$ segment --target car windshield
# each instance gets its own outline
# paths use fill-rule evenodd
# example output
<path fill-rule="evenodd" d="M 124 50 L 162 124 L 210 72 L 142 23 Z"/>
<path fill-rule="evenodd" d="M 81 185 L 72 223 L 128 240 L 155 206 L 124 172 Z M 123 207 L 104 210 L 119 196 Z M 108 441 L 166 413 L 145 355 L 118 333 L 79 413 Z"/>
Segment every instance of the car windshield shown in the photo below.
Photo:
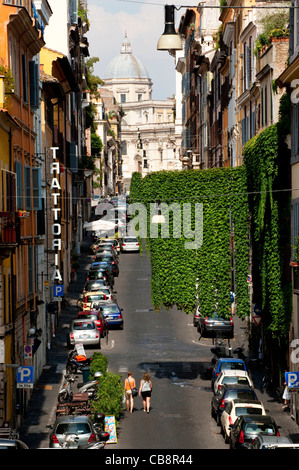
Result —
<path fill-rule="evenodd" d="M 88 423 L 61 423 L 57 425 L 56 434 L 73 433 L 75 433 L 79 435 L 82 434 L 88 434 L 92 432 Z"/>
<path fill-rule="evenodd" d="M 255 423 L 249 423 L 245 424 L 244 431 L 247 434 L 253 434 L 262 433 L 270 435 L 275 435 L 275 429 L 273 425 L 269 423 L 257 422 L 253 422 Z"/>
<path fill-rule="evenodd" d="M 73 327 L 74 330 L 90 330 L 95 329 L 95 327 L 94 323 L 90 322 L 78 321 L 79 322 L 74 322 Z"/>
<path fill-rule="evenodd" d="M 105 313 L 103 314 L 115 313 L 119 313 L 119 308 L 115 305 L 113 306 L 105 306 L 101 307 L 101 310 Z"/>
<path fill-rule="evenodd" d="M 235 409 L 235 412 L 236 416 L 247 415 L 253 414 L 258 415 L 262 415 L 262 410 L 261 408 L 253 407 L 244 406 L 240 407 L 236 407 Z"/>
<path fill-rule="evenodd" d="M 228 400 L 238 399 L 245 400 L 255 400 L 256 398 L 255 394 L 253 391 L 247 390 L 242 391 L 238 390 L 228 390 L 225 395 L 225 399 Z"/>
<path fill-rule="evenodd" d="M 86 296 L 86 302 L 92 302 L 100 300 L 105 300 L 105 294 L 101 294 L 97 295 L 94 295 Z"/>
<path fill-rule="evenodd" d="M 85 288 L 86 291 L 88 291 L 99 287 L 100 285 L 101 287 L 105 285 L 105 284 L 104 280 L 101 280 L 97 282 L 90 282 L 86 283 Z"/>
<path fill-rule="evenodd" d="M 236 376 L 232 377 L 224 377 L 222 381 L 222 384 L 227 384 L 248 385 L 249 387 L 249 382 L 247 377 L 243 377 Z"/>
<path fill-rule="evenodd" d="M 220 370 L 245 370 L 244 365 L 244 363 L 236 361 L 234 362 L 221 362 L 220 365 Z"/>
<path fill-rule="evenodd" d="M 84 315 L 80 315 L 80 319 L 86 319 L 93 320 L 97 320 L 97 315 L 95 314 L 88 314 Z"/>

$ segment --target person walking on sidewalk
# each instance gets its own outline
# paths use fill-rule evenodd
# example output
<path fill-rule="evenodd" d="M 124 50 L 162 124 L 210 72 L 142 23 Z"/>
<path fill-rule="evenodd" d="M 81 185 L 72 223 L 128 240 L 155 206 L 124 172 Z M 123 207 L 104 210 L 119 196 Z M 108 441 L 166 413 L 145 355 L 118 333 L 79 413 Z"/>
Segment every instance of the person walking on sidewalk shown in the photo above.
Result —
<path fill-rule="evenodd" d="M 136 383 L 134 378 L 133 377 L 132 372 L 128 372 L 128 376 L 125 380 L 125 387 L 126 401 L 126 405 L 127 411 L 133 412 L 134 402 L 134 398 L 132 393 L 132 389 L 135 388 L 136 388 Z"/>
<path fill-rule="evenodd" d="M 145 373 L 142 380 L 140 382 L 139 393 L 139 397 L 141 394 L 143 401 L 143 411 L 149 413 L 150 409 L 150 402 L 152 391 L 152 383 L 150 375 L 147 373 Z"/>

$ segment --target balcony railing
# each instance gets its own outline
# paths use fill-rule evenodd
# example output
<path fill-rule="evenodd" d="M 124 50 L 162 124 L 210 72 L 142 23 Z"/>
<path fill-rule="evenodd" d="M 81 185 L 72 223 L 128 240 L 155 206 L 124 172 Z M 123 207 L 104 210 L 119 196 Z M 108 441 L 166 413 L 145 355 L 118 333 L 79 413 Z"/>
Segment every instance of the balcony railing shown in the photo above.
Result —
<path fill-rule="evenodd" d="M 19 241 L 19 218 L 15 212 L 0 212 L 0 246 L 5 245 L 6 248 L 8 245 L 16 245 Z"/>

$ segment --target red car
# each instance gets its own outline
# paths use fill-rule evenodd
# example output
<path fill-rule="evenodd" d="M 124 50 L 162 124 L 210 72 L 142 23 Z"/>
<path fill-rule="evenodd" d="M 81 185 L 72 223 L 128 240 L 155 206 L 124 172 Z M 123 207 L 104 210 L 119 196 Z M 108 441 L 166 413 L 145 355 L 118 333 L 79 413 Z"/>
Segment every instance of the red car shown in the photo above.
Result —
<path fill-rule="evenodd" d="M 108 331 L 108 323 L 104 316 L 102 311 L 96 310 L 86 310 L 78 313 L 76 319 L 86 319 L 93 320 L 96 326 L 100 333 L 101 337 L 103 337 L 107 335 Z"/>

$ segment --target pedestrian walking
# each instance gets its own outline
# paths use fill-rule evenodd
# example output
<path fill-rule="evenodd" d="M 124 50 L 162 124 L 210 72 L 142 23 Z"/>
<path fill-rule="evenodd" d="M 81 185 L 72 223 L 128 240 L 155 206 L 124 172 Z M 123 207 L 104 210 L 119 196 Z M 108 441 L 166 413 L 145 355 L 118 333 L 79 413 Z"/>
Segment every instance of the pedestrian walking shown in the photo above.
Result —
<path fill-rule="evenodd" d="M 132 391 L 132 389 L 136 388 L 136 382 L 134 378 L 133 377 L 132 372 L 128 372 L 128 376 L 125 380 L 125 385 L 126 403 L 126 407 L 127 411 L 133 412 L 134 402 L 134 397 Z"/>
<path fill-rule="evenodd" d="M 150 402 L 152 391 L 152 383 L 150 375 L 151 374 L 145 373 L 142 380 L 140 382 L 139 393 L 139 397 L 141 394 L 143 401 L 143 411 L 149 413 L 150 409 Z"/>
<path fill-rule="evenodd" d="M 285 409 L 289 408 L 290 404 L 290 395 L 288 387 L 286 381 L 284 384 L 284 391 L 282 397 L 284 401 L 283 407 L 281 408 Z"/>

